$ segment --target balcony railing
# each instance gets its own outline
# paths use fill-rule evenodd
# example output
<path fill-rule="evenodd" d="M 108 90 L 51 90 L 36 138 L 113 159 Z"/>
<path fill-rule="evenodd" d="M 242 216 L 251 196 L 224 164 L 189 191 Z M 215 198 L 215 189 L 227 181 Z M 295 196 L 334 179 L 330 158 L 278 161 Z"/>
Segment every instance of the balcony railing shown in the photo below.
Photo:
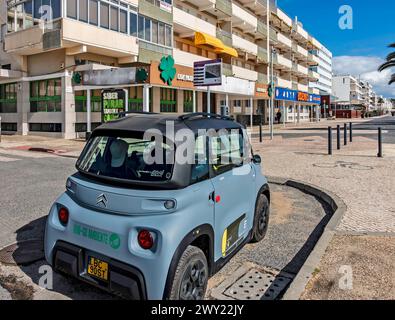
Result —
<path fill-rule="evenodd" d="M 216 9 L 220 11 L 226 15 L 230 17 L 231 17 L 233 13 L 232 10 L 232 1 L 230 0 L 216 0 Z"/>
<path fill-rule="evenodd" d="M 262 62 L 267 64 L 268 62 L 268 53 L 266 49 L 267 48 L 265 48 L 258 46 L 258 60 L 259 58 L 260 62 Z"/>
<path fill-rule="evenodd" d="M 232 34 L 224 30 L 217 28 L 217 33 L 216 31 L 217 37 L 217 38 L 221 40 L 226 46 L 228 46 L 232 47 L 233 45 L 233 43 Z"/>

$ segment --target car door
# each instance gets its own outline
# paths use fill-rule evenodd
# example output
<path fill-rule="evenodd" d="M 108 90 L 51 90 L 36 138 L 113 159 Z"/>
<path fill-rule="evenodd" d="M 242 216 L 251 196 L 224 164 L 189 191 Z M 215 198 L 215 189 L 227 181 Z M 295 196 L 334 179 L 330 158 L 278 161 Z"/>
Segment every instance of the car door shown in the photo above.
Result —
<path fill-rule="evenodd" d="M 228 256 L 242 244 L 252 227 L 255 204 L 255 173 L 250 161 L 246 161 L 249 155 L 244 149 L 245 142 L 242 130 L 233 130 L 220 133 L 209 140 L 209 149 L 211 156 L 210 166 L 211 170 L 211 178 L 214 189 L 213 200 L 215 203 L 215 212 L 214 216 L 215 224 L 215 261 Z"/>

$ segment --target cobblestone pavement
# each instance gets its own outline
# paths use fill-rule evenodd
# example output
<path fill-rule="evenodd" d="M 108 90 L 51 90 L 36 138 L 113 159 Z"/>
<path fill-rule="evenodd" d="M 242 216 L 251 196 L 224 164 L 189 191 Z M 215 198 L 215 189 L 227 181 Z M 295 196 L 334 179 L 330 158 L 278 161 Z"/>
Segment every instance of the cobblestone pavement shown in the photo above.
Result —
<path fill-rule="evenodd" d="M 375 140 L 362 137 L 356 137 L 353 143 L 339 151 L 335 151 L 333 156 L 327 156 L 326 138 L 318 137 L 284 139 L 276 136 L 272 142 L 266 140 L 262 145 L 254 138 L 254 150 L 263 156 L 264 173 L 268 175 L 300 180 L 310 183 L 333 192 L 343 199 L 348 208 L 338 228 L 339 231 L 360 232 L 386 232 L 395 233 L 395 197 L 393 197 L 393 186 L 395 186 L 395 147 L 391 145 L 384 145 L 385 155 L 383 159 L 377 158 L 377 144 Z"/>
<path fill-rule="evenodd" d="M 345 202 L 347 209 L 330 244 L 315 271 L 301 299 L 393 299 L 395 295 L 395 207 L 395 198 L 392 193 L 395 183 L 395 147 L 393 143 L 384 145 L 384 159 L 377 158 L 377 144 L 376 137 L 355 137 L 353 142 L 339 151 L 335 150 L 333 156 L 327 156 L 327 139 L 321 136 L 296 137 L 281 135 L 275 137 L 274 141 L 265 140 L 262 145 L 255 138 L 253 142 L 255 151 L 263 157 L 264 174 L 303 181 L 327 190 L 337 195 Z"/>

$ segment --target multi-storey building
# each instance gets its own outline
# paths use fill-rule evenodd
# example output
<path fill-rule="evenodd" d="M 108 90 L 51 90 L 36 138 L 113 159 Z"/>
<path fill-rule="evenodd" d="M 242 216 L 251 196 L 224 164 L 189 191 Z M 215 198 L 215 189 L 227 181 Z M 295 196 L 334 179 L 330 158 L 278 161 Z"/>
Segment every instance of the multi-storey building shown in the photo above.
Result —
<path fill-rule="evenodd" d="M 270 80 L 270 61 L 273 61 L 276 108 L 281 111 L 285 121 L 307 121 L 313 118 L 320 100 L 319 89 L 311 84 L 320 80 L 320 74 L 313 67 L 321 65 L 318 53 L 323 50 L 322 45 L 305 30 L 300 22 L 291 20 L 272 0 L 139 0 L 0 0 L 1 47 L 0 52 L 0 112 L 3 130 L 25 134 L 50 134 L 74 139 L 102 122 L 102 89 L 122 89 L 125 96 L 125 110 L 170 113 L 182 113 L 196 111 L 227 112 L 244 122 L 252 117 L 256 123 L 262 114 L 265 121 L 268 117 L 268 84 Z M 211 88 L 211 99 L 207 99 L 207 89 L 193 86 L 193 62 L 211 59 L 223 59 L 222 85 Z"/>
<path fill-rule="evenodd" d="M 364 101 L 363 91 L 362 90 L 362 86 L 359 80 L 354 77 L 350 75 L 343 76 L 333 76 L 333 93 L 336 98 L 334 102 L 340 105 L 363 105 Z"/>
<path fill-rule="evenodd" d="M 316 45 L 320 49 L 313 50 L 312 49 L 310 53 L 318 57 L 318 65 L 310 67 L 309 69 L 318 73 L 319 77 L 318 82 L 310 82 L 309 85 L 311 88 L 315 88 L 319 90 L 321 95 L 332 95 L 332 53 L 324 46 L 316 40 Z"/>

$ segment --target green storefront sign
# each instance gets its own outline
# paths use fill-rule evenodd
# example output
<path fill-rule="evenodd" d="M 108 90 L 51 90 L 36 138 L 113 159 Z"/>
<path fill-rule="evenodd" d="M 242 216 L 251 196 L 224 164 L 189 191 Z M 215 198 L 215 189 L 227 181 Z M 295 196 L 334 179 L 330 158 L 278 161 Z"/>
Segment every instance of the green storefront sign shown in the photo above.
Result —
<path fill-rule="evenodd" d="M 119 119 L 119 114 L 126 111 L 126 98 L 125 91 L 121 89 L 116 90 L 103 90 L 102 95 L 102 122 L 107 122 Z"/>

